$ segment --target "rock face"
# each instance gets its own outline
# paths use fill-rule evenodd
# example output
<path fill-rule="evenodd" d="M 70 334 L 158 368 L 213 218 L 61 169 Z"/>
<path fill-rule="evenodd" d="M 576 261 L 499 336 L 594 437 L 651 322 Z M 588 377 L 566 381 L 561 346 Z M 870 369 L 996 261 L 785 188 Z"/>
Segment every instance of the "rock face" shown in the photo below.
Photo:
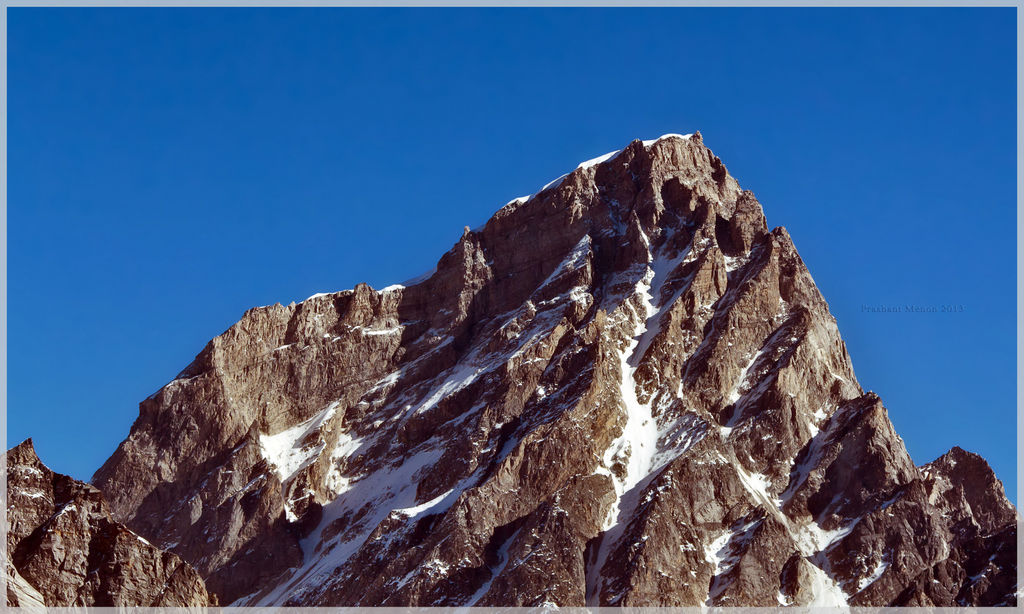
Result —
<path fill-rule="evenodd" d="M 113 521 L 103 496 L 95 487 L 52 472 L 36 456 L 30 439 L 7 452 L 8 531 L 7 536 L 7 602 L 9 606 L 27 607 L 54 606 L 200 606 L 217 605 L 216 597 L 208 593 L 199 574 L 177 555 L 160 550 L 123 525 Z"/>
<path fill-rule="evenodd" d="M 421 280 L 377 290 L 365 285 L 286 306 L 257 307 L 208 345 L 178 377 L 145 401 L 130 434 L 94 478 L 118 520 L 194 565 L 212 590 L 235 605 L 647 605 L 1016 605 L 1016 512 L 983 459 L 956 448 L 930 465 L 915 467 L 877 395 L 860 389 L 836 323 L 784 228 L 768 229 L 761 207 L 695 134 L 634 142 L 619 152 L 592 160 L 533 195 L 511 201 L 479 230 L 468 230 Z"/>

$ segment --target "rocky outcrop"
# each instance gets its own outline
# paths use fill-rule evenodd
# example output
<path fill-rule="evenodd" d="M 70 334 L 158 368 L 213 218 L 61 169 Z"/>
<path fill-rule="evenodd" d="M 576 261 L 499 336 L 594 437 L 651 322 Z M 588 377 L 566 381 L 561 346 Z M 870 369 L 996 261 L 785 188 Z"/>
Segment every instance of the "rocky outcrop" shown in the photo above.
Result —
<path fill-rule="evenodd" d="M 1015 603 L 1015 512 L 984 461 L 956 449 L 929 466 L 915 467 L 878 397 L 860 388 L 833 316 L 784 228 L 770 229 L 757 199 L 742 189 L 697 134 L 641 141 L 580 167 L 531 196 L 513 200 L 480 229 L 467 230 L 431 273 L 416 281 L 375 291 L 370 286 L 252 310 L 204 349 L 178 377 L 145 401 L 128 437 L 94 477 L 118 520 L 194 565 L 212 590 L 237 605 L 897 605 L 1002 605 Z"/>
<path fill-rule="evenodd" d="M 158 549 L 123 525 L 112 521 L 102 494 L 94 487 L 53 472 L 40 462 L 29 439 L 7 452 L 7 554 L 8 605 L 26 608 L 65 606 L 200 606 L 217 605 L 216 597 L 208 593 L 199 574 L 178 556 Z"/>

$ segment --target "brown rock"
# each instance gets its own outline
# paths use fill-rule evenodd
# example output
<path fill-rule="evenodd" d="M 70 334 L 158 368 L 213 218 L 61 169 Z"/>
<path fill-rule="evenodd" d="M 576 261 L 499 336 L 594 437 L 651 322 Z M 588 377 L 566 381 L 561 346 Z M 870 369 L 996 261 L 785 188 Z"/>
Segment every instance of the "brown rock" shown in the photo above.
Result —
<path fill-rule="evenodd" d="M 197 607 L 217 605 L 216 596 L 208 593 L 199 574 L 176 555 L 160 550 L 126 527 L 112 520 L 103 496 L 96 488 L 51 471 L 38 460 L 30 439 L 7 452 L 8 526 L 8 605 L 20 607 L 117 606 L 180 606 Z"/>
<path fill-rule="evenodd" d="M 194 564 L 210 588 L 235 605 L 795 605 L 1000 604 L 1015 600 L 1015 512 L 983 460 L 957 449 L 923 469 L 914 466 L 878 397 L 861 389 L 834 319 L 784 227 L 770 230 L 754 194 L 741 188 L 698 135 L 633 142 L 610 160 L 584 164 L 545 190 L 504 206 L 480 230 L 467 230 L 429 275 L 417 282 L 376 291 L 369 286 L 253 310 L 206 347 L 180 376 L 144 402 L 129 436 L 94 477 L 118 520 Z"/>

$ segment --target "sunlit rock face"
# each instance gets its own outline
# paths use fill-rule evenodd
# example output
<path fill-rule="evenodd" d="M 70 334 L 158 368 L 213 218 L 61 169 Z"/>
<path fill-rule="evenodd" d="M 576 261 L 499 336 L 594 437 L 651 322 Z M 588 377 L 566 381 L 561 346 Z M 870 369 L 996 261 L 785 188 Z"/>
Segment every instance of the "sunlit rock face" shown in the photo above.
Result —
<path fill-rule="evenodd" d="M 983 459 L 957 449 L 925 467 L 915 467 L 877 396 L 860 388 L 833 316 L 784 228 L 770 229 L 758 201 L 738 184 L 696 133 L 632 142 L 501 208 L 481 229 L 467 230 L 430 273 L 413 282 L 377 290 L 367 286 L 253 310 L 207 346 L 179 376 L 145 401 L 127 439 L 94 477 L 119 522 L 192 564 L 223 602 L 241 605 L 612 605 L 616 606 L 937 605 L 1013 605 L 1016 582 L 1015 511 Z"/>
<path fill-rule="evenodd" d="M 130 606 L 195 607 L 217 605 L 216 597 L 208 593 L 199 574 L 177 555 L 161 550 L 123 525 L 113 521 L 102 494 L 94 487 L 51 471 L 37 457 L 31 440 L 27 440 L 6 453 L 7 477 L 7 605 L 31 610 L 48 607 L 91 606 L 95 607 Z"/>

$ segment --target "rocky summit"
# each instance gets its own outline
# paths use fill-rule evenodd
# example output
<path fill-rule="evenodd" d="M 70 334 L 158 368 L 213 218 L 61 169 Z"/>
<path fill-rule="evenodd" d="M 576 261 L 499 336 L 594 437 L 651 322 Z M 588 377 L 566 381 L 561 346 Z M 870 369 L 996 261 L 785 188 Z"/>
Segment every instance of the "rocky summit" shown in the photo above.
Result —
<path fill-rule="evenodd" d="M 208 345 L 176 378 L 143 402 L 129 435 L 93 478 L 118 522 L 195 567 L 208 590 L 233 605 L 442 606 L 881 606 L 1016 605 L 1016 511 L 983 458 L 956 448 L 930 464 L 915 467 L 878 396 L 860 388 L 834 318 L 784 228 L 769 229 L 759 201 L 738 184 L 697 133 L 639 142 L 581 165 L 533 195 L 512 200 L 478 230 L 467 229 L 431 272 L 416 280 L 377 290 L 365 284 L 292 304 L 256 308 Z"/>
<path fill-rule="evenodd" d="M 7 522 L 6 553 L 7 605 L 30 609 L 50 607 L 94 606 L 135 606 L 194 607 L 217 605 L 216 597 L 207 593 L 202 577 L 176 554 L 163 551 L 123 525 L 112 520 L 103 495 L 94 487 L 51 471 L 36 456 L 30 439 L 7 452 Z"/>

